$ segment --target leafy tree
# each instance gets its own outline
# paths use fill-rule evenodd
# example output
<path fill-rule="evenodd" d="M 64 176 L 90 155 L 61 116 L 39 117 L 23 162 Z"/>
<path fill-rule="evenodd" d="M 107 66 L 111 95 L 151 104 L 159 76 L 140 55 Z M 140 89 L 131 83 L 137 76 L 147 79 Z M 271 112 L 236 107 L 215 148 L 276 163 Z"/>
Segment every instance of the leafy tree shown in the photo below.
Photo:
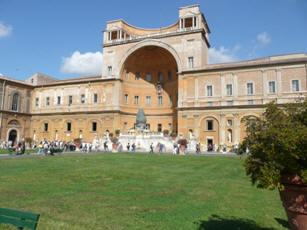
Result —
<path fill-rule="evenodd" d="M 239 149 L 239 154 L 244 154 L 248 148 L 248 154 L 244 164 L 247 175 L 251 177 L 251 182 L 261 188 L 273 189 L 277 187 L 282 190 L 284 188 L 281 182 L 284 177 L 296 175 L 300 177 L 305 183 L 307 180 L 307 99 L 283 106 L 272 103 L 267 104 L 266 109 L 262 117 L 251 119 L 249 116 L 242 121 L 246 124 L 247 135 L 244 139 Z"/>

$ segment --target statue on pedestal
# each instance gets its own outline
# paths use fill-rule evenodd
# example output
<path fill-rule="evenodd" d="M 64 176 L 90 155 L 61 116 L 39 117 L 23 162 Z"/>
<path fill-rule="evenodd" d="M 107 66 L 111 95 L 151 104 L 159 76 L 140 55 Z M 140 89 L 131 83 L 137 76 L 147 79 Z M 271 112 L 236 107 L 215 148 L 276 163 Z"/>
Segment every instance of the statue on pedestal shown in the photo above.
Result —
<path fill-rule="evenodd" d="M 146 127 L 146 123 L 147 121 L 145 113 L 143 108 L 140 108 L 138 111 L 136 119 L 136 129 L 139 131 L 144 131 Z"/>

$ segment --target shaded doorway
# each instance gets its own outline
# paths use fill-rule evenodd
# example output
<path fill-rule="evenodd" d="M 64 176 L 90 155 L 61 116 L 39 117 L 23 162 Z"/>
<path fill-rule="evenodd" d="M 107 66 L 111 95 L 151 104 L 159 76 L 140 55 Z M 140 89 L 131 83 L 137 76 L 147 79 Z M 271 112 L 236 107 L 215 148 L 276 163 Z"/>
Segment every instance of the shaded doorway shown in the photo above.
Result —
<path fill-rule="evenodd" d="M 213 151 L 213 139 L 209 138 L 207 140 L 207 151 Z"/>
<path fill-rule="evenodd" d="M 8 142 L 9 140 L 12 144 L 12 146 L 13 146 L 17 139 L 17 131 L 13 129 L 13 131 L 12 129 L 9 133 L 9 135 Z"/>

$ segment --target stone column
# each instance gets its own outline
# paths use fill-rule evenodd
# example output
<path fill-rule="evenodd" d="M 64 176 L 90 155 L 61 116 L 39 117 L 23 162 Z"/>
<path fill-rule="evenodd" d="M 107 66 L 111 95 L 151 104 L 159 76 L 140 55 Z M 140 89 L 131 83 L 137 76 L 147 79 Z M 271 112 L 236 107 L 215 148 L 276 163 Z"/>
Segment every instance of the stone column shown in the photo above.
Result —
<path fill-rule="evenodd" d="M 277 91 L 277 96 L 280 97 L 282 92 L 282 83 L 281 76 L 281 72 L 279 68 L 276 69 L 277 81 L 277 85 L 276 83 Z"/>
<path fill-rule="evenodd" d="M 263 95 L 263 100 L 265 100 L 267 96 L 267 72 L 266 70 L 262 70 L 262 79 Z"/>
<path fill-rule="evenodd" d="M 234 139 L 233 143 L 235 144 L 239 144 L 240 142 L 240 124 L 239 115 L 240 114 L 236 113 L 234 115 L 233 113 L 234 119 L 234 126 L 233 124 L 234 129 L 233 131 L 234 134 L 233 141 Z"/>
<path fill-rule="evenodd" d="M 226 126 L 225 118 L 225 114 L 221 114 L 220 116 L 219 129 L 219 146 L 225 143 L 226 143 L 225 140 L 225 124 Z"/>
<path fill-rule="evenodd" d="M 238 85 L 237 78 L 237 74 L 235 71 L 233 74 L 233 94 L 234 98 L 237 98 L 238 94 Z"/>
<path fill-rule="evenodd" d="M 194 27 L 195 17 L 192 17 L 192 29 L 194 29 Z"/>
<path fill-rule="evenodd" d="M 194 94 L 195 92 L 194 97 L 195 105 L 198 106 L 199 106 L 199 100 L 198 102 L 199 97 L 198 86 L 198 78 L 197 75 L 194 79 Z"/>
<path fill-rule="evenodd" d="M 225 94 L 224 91 L 225 91 L 224 87 L 225 89 L 225 83 L 224 74 L 222 74 L 220 75 L 221 83 L 220 87 L 221 89 L 221 98 L 223 99 Z"/>

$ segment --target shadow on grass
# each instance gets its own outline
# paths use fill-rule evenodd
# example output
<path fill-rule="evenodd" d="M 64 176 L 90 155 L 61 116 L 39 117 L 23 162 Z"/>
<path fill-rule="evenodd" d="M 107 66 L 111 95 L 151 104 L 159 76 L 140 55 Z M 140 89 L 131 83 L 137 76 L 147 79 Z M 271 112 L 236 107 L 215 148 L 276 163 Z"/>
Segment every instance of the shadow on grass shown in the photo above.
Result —
<path fill-rule="evenodd" d="M 273 228 L 266 228 L 260 227 L 257 223 L 252 220 L 245 219 L 234 217 L 221 217 L 217 215 L 213 215 L 209 218 L 210 219 L 206 221 L 202 220 L 198 222 L 199 225 L 198 230 L 249 230 L 276 230 Z"/>
<path fill-rule="evenodd" d="M 288 228 L 289 229 L 290 229 L 290 225 L 288 221 L 278 218 L 275 218 L 275 219 L 278 223 L 284 227 Z"/>

